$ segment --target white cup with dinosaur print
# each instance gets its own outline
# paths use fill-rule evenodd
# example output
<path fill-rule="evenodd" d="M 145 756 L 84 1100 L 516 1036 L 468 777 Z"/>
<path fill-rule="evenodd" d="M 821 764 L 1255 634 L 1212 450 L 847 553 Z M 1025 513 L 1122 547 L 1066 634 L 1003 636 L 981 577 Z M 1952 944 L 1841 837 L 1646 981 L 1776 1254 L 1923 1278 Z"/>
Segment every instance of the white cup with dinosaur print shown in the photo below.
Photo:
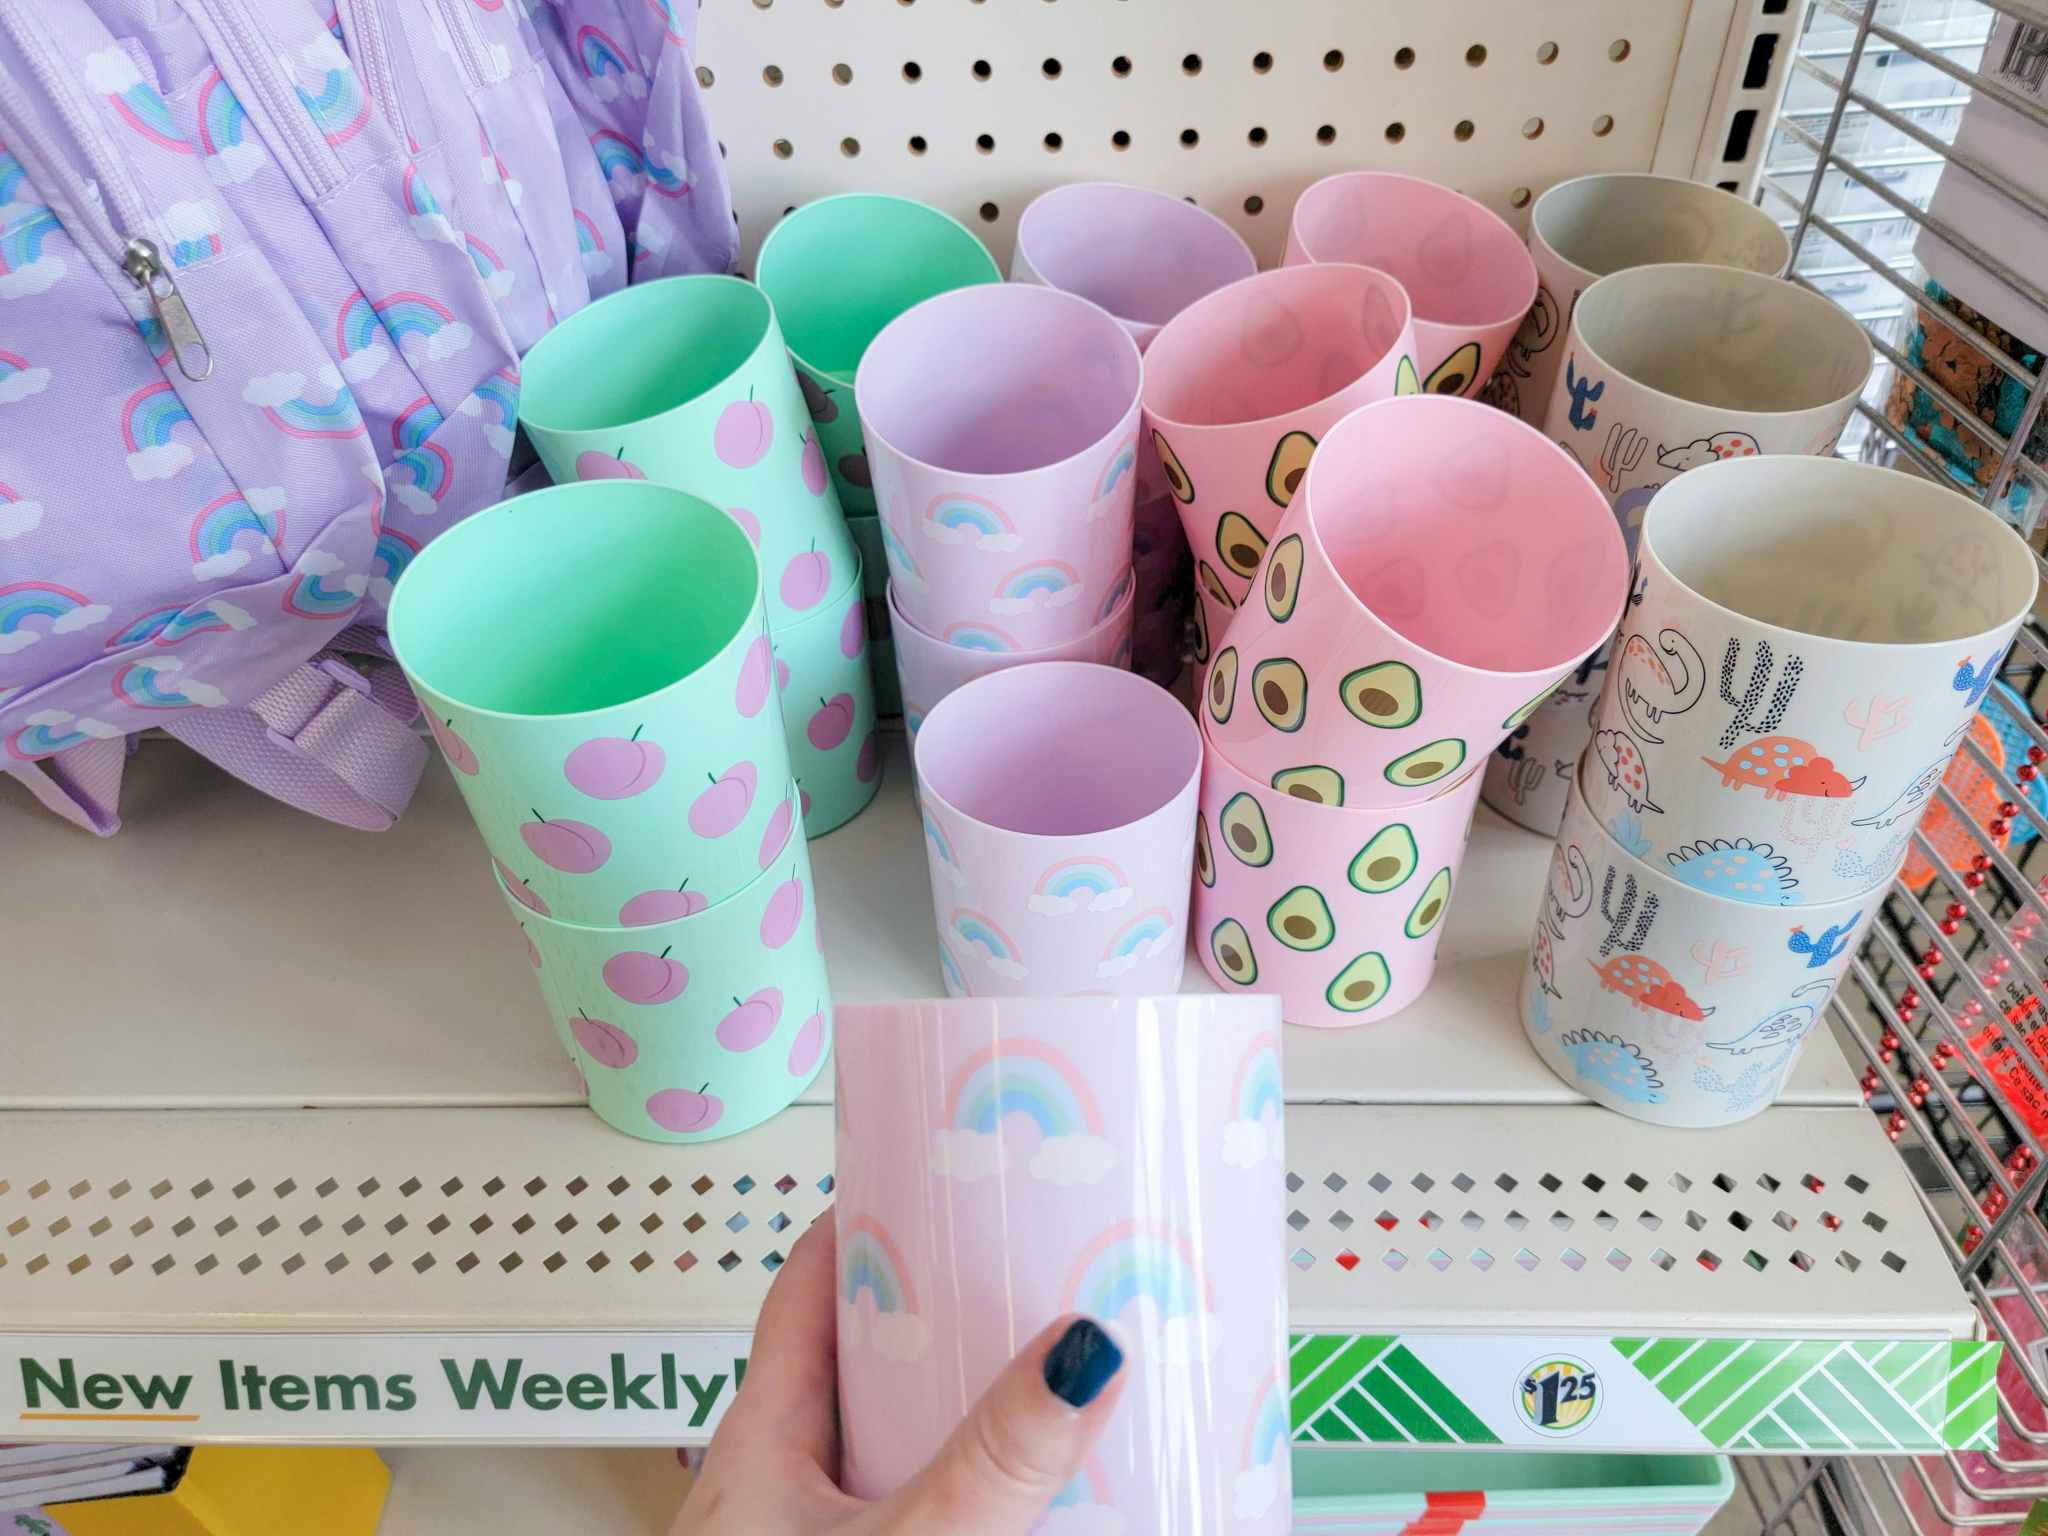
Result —
<path fill-rule="evenodd" d="M 1919 476 L 1833 459 L 1790 457 L 1721 462 L 1680 478 L 1651 504 L 1637 551 L 1636 577 L 1603 685 L 1582 777 L 1590 810 L 1627 851 L 1684 885 L 1753 904 L 1821 909 L 1887 883 L 1902 864 L 1914 828 L 1995 675 L 2038 586 L 2031 551 L 1995 514 Z"/>
<path fill-rule="evenodd" d="M 1600 773 L 1589 756 L 1568 799 L 1519 992 L 1520 1015 L 1531 1046 L 1558 1077 L 1593 1100 L 1634 1119 L 1681 1127 L 1721 1126 L 1749 1118 L 1774 1102 L 1883 899 L 1882 890 L 1807 908 L 1769 907 L 1712 894 L 1636 857 L 1597 822 L 1582 792 Z"/>

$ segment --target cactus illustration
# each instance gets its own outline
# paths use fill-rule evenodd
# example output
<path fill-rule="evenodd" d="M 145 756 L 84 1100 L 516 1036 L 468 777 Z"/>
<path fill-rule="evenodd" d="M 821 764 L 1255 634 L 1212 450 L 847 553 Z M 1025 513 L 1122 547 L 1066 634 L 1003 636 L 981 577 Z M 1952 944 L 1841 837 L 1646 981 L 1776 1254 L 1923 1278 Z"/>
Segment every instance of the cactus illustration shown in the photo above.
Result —
<path fill-rule="evenodd" d="M 1889 874 L 1897 868 L 1909 836 L 1906 832 L 1880 846 L 1875 853 L 1867 858 L 1853 850 L 1838 850 L 1831 869 L 1838 879 L 1868 885 Z"/>
<path fill-rule="evenodd" d="M 1599 460 L 1600 467 L 1606 473 L 1609 491 L 1619 494 L 1622 480 L 1638 466 L 1649 447 L 1649 440 L 1644 434 L 1618 423 L 1612 423 Z"/>
<path fill-rule="evenodd" d="M 1600 900 L 1600 913 L 1609 925 L 1606 934 L 1597 949 L 1602 958 L 1610 956 L 1617 946 L 1627 952 L 1640 952 L 1653 927 L 1661 900 L 1655 893 L 1642 897 L 1633 874 L 1622 877 L 1621 899 L 1617 908 L 1613 901 L 1620 870 L 1610 865 L 1604 880 Z M 1625 940 L 1622 933 L 1629 927 L 1631 916 L 1634 920 L 1633 928 Z"/>
<path fill-rule="evenodd" d="M 1518 759 L 1507 773 L 1508 788 L 1515 804 L 1520 805 L 1525 804 L 1529 795 L 1548 780 L 1549 770 L 1544 763 L 1534 760 L 1522 760 Z"/>
<path fill-rule="evenodd" d="M 1777 659 L 1768 640 L 1755 642 L 1755 659 L 1747 687 L 1738 698 L 1734 687 L 1743 642 L 1730 638 L 1720 669 L 1720 697 L 1736 712 L 1719 740 L 1722 751 L 1732 750 L 1743 735 L 1772 735 L 1783 719 L 1796 692 L 1804 667 L 1803 658 L 1787 655 L 1775 689 L 1771 682 Z M 1769 692 L 1769 706 L 1760 718 L 1755 712 Z"/>
<path fill-rule="evenodd" d="M 1859 910 L 1848 919 L 1827 928 L 1817 937 L 1808 934 L 1802 925 L 1795 925 L 1788 936 L 1787 946 L 1790 953 L 1807 955 L 1806 966 L 1810 969 L 1822 969 L 1845 950 L 1848 936 L 1856 927 L 1863 915 Z"/>
<path fill-rule="evenodd" d="M 1592 402 L 1597 402 L 1604 393 L 1605 380 L 1595 383 L 1576 372 L 1574 356 L 1568 354 L 1566 365 L 1566 385 L 1571 398 L 1569 421 L 1574 430 L 1589 431 L 1595 427 L 1598 414 L 1596 409 L 1589 408 Z"/>
<path fill-rule="evenodd" d="M 1791 1057 L 1780 1059 L 1767 1058 L 1754 1061 L 1732 1079 L 1727 1079 L 1713 1066 L 1696 1067 L 1693 1085 L 1703 1092 L 1724 1094 L 1729 1113 L 1739 1114 L 1774 1092 L 1779 1078 L 1789 1064 Z"/>
<path fill-rule="evenodd" d="M 1987 658 L 1981 667 L 1973 671 L 1970 657 L 1959 663 L 1951 686 L 1955 692 L 1966 694 L 1968 707 L 1973 710 L 1979 705 L 1995 676 L 2000 658 L 1994 655 Z"/>

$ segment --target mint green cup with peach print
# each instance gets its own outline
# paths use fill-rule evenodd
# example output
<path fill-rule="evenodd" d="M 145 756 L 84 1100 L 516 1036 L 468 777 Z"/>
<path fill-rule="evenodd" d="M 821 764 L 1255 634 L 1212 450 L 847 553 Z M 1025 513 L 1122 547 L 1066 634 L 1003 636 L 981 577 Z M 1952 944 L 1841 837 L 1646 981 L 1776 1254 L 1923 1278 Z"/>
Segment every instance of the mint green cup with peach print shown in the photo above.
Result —
<path fill-rule="evenodd" d="M 814 1079 L 830 1047 L 832 1017 L 807 844 L 794 810 L 795 786 L 785 777 L 767 800 L 777 808 L 750 885 L 706 909 L 638 928 L 575 925 L 540 916 L 498 875 L 509 912 L 526 937 L 525 954 L 560 1037 L 587 1086 L 589 1107 L 610 1126 L 644 1140 L 683 1143 L 711 1140 L 748 1130 L 786 1107 Z"/>
<path fill-rule="evenodd" d="M 847 587 L 814 618 L 776 630 L 773 640 L 790 763 L 799 786 L 805 831 L 813 838 L 834 830 L 867 806 L 879 789 L 882 772 L 868 605 L 860 569 L 854 570 Z"/>
<path fill-rule="evenodd" d="M 640 478 L 690 492 L 729 512 L 759 550 L 769 623 L 776 630 L 811 616 L 842 589 L 855 566 L 854 546 L 828 471 L 826 452 L 791 365 L 773 305 L 755 285 L 723 275 L 692 275 L 630 287 L 584 308 L 547 333 L 523 360 L 519 421 L 556 483 Z"/>
<path fill-rule="evenodd" d="M 427 546 L 399 580 L 390 609 L 389 638 L 507 890 L 537 915 L 599 926 L 638 926 L 683 916 L 741 891 L 762 873 L 758 853 L 791 775 L 756 555 L 743 531 L 711 503 L 651 482 L 615 481 L 554 487 L 511 499 L 459 523 Z"/>

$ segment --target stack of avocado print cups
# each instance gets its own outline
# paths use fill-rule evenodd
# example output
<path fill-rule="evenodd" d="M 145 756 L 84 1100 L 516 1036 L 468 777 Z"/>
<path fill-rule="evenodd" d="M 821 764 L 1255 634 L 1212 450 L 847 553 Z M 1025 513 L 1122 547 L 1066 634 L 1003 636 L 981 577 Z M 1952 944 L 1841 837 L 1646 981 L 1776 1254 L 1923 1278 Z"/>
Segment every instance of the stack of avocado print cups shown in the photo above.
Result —
<path fill-rule="evenodd" d="M 644 481 L 617 478 L 530 492 L 466 519 L 422 553 L 393 594 L 389 638 L 489 853 L 490 877 L 521 942 L 505 946 L 506 963 L 531 969 L 558 1036 L 599 1118 L 628 1136 L 693 1143 L 739 1133 L 779 1112 L 815 1077 L 830 1045 L 832 1016 L 807 845 L 776 689 L 761 560 L 746 532 L 722 510 L 695 496 Z"/>

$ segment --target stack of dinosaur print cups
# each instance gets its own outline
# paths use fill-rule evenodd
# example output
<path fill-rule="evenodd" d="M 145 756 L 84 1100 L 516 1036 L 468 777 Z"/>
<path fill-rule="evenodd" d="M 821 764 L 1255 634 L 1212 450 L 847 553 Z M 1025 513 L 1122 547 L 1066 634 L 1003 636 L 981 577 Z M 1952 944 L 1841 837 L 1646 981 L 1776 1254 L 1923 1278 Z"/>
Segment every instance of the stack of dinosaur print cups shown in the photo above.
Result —
<path fill-rule="evenodd" d="M 2005 524 L 1979 506 L 1920 477 L 1825 457 L 1748 455 L 1713 461 L 1665 485 L 1644 512 L 1632 585 L 1554 852 L 1519 999 L 1526 1034 L 1559 1077 L 1596 1100 L 1640 1120 L 1688 1127 L 1727 1124 L 1757 1113 L 1774 1101 L 1910 851 L 1941 859 L 1917 830 L 2033 596 L 2037 581 L 2030 551 Z"/>

